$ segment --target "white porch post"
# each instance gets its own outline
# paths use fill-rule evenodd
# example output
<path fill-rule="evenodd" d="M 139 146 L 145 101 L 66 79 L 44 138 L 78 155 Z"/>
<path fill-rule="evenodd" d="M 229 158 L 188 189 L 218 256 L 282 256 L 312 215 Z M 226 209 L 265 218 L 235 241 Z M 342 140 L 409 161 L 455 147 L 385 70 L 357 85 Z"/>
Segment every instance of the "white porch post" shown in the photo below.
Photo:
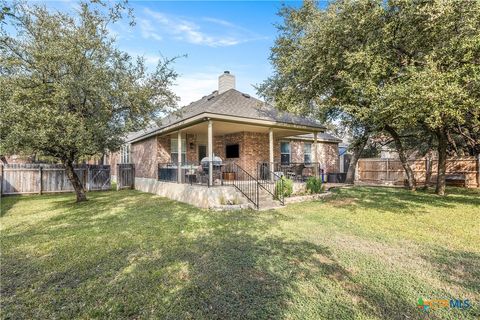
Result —
<path fill-rule="evenodd" d="M 181 171 L 182 163 L 182 140 L 181 131 L 178 131 L 177 138 L 177 146 L 178 162 L 177 179 L 178 183 L 181 183 L 182 181 L 182 169 Z"/>
<path fill-rule="evenodd" d="M 213 136 L 213 121 L 209 119 L 208 124 L 208 148 L 209 168 L 209 185 L 212 186 L 213 184 Z"/>
<path fill-rule="evenodd" d="M 314 132 L 314 141 L 312 150 L 313 152 L 312 161 L 315 165 L 314 167 L 314 171 L 315 177 L 319 178 L 319 170 L 317 160 L 318 159 L 317 152 L 317 132 Z"/>
<path fill-rule="evenodd" d="M 274 143 L 273 128 L 269 128 L 269 168 L 271 172 L 274 172 Z M 270 178 L 273 182 L 274 178 L 274 177 L 272 173 Z"/>

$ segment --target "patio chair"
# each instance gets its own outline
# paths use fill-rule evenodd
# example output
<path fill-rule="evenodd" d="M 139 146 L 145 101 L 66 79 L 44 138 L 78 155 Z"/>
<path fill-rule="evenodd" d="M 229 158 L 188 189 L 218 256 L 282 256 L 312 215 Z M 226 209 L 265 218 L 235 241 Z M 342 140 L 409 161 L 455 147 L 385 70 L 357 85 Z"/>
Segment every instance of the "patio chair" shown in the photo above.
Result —
<path fill-rule="evenodd" d="M 303 171 L 305 167 L 305 165 L 303 164 L 298 164 L 300 165 L 295 165 L 294 168 L 293 175 L 292 179 L 295 180 L 299 181 L 303 181 Z"/>

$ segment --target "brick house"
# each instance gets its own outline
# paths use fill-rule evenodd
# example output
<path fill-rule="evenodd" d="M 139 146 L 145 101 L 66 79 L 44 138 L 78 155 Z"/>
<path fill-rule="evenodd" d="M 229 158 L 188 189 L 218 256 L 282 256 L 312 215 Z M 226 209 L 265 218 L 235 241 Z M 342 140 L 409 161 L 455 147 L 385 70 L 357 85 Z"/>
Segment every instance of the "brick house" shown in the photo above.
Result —
<path fill-rule="evenodd" d="M 235 89 L 235 77 L 227 71 L 219 76 L 218 90 L 184 107 L 178 113 L 164 117 L 160 126 L 155 126 L 132 134 L 127 137 L 127 143 L 120 153 L 110 155 L 106 162 L 111 165 L 115 176 L 115 164 L 120 163 L 135 163 L 135 183 L 139 179 L 163 180 L 161 171 L 195 165 L 200 165 L 202 159 L 212 159 L 221 161 L 222 165 L 234 163 L 254 177 L 258 177 L 261 164 L 265 165 L 270 171 L 294 176 L 298 179 L 321 172 L 338 172 L 338 144 L 340 140 L 324 132 L 326 128 L 315 120 L 278 111 L 270 105 Z M 178 169 L 176 174 L 168 179 L 181 181 L 186 179 Z M 213 170 L 209 170 L 208 185 L 215 185 Z M 215 164 L 209 163 L 210 169 Z"/>

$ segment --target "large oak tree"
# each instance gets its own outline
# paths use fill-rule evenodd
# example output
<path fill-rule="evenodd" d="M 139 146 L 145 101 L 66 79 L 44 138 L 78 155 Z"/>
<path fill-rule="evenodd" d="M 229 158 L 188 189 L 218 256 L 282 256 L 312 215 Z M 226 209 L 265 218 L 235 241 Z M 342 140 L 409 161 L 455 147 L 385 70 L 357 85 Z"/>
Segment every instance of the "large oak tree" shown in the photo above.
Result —
<path fill-rule="evenodd" d="M 142 128 L 158 119 L 162 111 L 176 105 L 177 98 L 170 88 L 177 75 L 170 67 L 171 60 L 160 61 L 155 71 L 149 73 L 142 58 L 134 58 L 117 48 L 115 40 L 109 33 L 109 25 L 130 15 L 125 3 L 106 4 L 101 2 L 81 2 L 75 15 L 49 10 L 41 5 L 18 3 L 2 10 L 0 37 L 0 126 L 1 138 L 0 153 L 37 153 L 54 158 L 64 164 L 68 176 L 77 194 L 77 201 L 87 200 L 85 193 L 73 166 L 79 159 L 118 150 L 128 132 Z"/>
<path fill-rule="evenodd" d="M 271 59 L 275 74 L 258 88 L 260 92 L 273 100 L 279 108 L 305 113 L 325 119 L 338 117 L 365 128 L 362 132 L 377 133 L 386 132 L 392 137 L 407 175 L 410 189 L 415 189 L 414 175 L 408 164 L 402 134 L 416 134 L 435 137 L 439 157 L 437 193 L 443 195 L 445 183 L 445 163 L 449 135 L 460 132 L 475 150 L 477 134 L 467 134 L 465 128 L 478 128 L 480 71 L 480 1 L 424 1 L 394 0 L 387 1 L 353 0 L 330 1 L 326 9 L 320 9 L 314 1 L 307 1 L 299 8 L 284 8 L 280 13 L 284 20 L 279 27 L 279 35 L 272 50 Z M 355 152 L 353 160 L 358 158 L 364 135 L 360 135 L 354 140 Z M 350 174 L 356 161 L 351 161 Z"/>

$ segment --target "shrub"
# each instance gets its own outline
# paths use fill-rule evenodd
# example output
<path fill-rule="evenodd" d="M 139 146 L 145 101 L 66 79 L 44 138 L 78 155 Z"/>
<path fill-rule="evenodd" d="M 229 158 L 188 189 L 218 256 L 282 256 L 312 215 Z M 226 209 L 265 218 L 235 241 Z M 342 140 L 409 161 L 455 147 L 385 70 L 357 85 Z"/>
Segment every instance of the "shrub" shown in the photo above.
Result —
<path fill-rule="evenodd" d="M 324 190 L 324 186 L 322 184 L 322 180 L 319 176 L 319 178 L 313 177 L 309 177 L 306 183 L 306 190 L 313 194 L 320 193 Z"/>
<path fill-rule="evenodd" d="M 275 194 L 276 194 L 278 198 L 281 193 L 282 187 L 282 183 L 283 185 L 283 197 L 289 197 L 292 195 L 293 191 L 293 181 L 290 179 L 286 178 L 283 176 L 278 180 L 276 181 L 275 188 Z"/>

